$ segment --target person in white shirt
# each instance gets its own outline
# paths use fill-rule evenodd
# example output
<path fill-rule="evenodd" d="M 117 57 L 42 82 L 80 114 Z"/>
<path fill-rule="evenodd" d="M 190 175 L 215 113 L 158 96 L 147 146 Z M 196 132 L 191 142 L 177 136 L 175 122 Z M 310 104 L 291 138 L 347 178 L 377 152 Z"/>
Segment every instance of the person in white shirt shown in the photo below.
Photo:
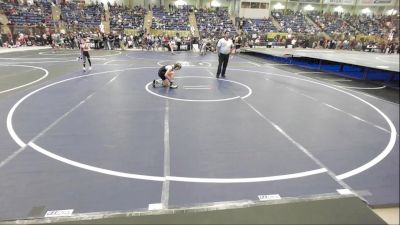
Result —
<path fill-rule="evenodd" d="M 85 73 L 86 69 L 86 59 L 88 60 L 89 66 L 89 70 L 91 70 L 91 63 L 89 51 L 90 51 L 90 40 L 88 37 L 86 40 L 83 38 L 82 37 L 80 46 L 82 53 L 83 59 L 83 70 Z"/>
<path fill-rule="evenodd" d="M 234 47 L 233 43 L 231 39 L 229 39 L 229 32 L 225 31 L 224 34 L 224 38 L 222 38 L 218 41 L 217 46 L 217 51 L 219 59 L 218 67 L 216 77 L 218 79 L 221 74 L 222 78 L 225 78 L 226 67 L 227 67 L 229 59 L 229 55 L 234 52 L 233 51 Z M 222 74 L 221 71 L 221 65 L 222 67 Z"/>
<path fill-rule="evenodd" d="M 169 46 L 171 50 L 171 54 L 174 54 L 175 41 L 176 40 L 172 37 L 169 42 Z"/>

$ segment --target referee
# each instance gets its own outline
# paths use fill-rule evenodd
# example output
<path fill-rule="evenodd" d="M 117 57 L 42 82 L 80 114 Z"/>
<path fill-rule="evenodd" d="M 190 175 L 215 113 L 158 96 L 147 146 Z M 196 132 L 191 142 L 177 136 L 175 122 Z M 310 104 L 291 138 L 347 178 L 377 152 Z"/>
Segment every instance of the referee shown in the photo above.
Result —
<path fill-rule="evenodd" d="M 229 33 L 230 32 L 226 31 L 224 33 L 224 38 L 222 38 L 218 41 L 217 46 L 217 51 L 219 59 L 218 67 L 216 77 L 217 79 L 221 74 L 222 78 L 225 78 L 226 67 L 227 67 L 229 59 L 229 56 L 232 52 L 234 48 L 234 47 L 233 43 L 231 39 L 229 39 Z M 222 74 L 221 71 L 221 66 L 223 66 L 222 69 Z"/>

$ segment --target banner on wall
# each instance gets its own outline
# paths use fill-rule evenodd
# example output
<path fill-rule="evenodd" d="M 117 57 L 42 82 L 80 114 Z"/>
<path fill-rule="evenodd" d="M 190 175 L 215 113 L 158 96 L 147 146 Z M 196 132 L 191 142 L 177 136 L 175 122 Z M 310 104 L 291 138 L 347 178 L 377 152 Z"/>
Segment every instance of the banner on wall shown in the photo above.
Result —
<path fill-rule="evenodd" d="M 393 0 L 361 0 L 360 3 L 360 4 L 365 5 L 391 5 Z"/>
<path fill-rule="evenodd" d="M 267 34 L 267 38 L 268 40 L 273 39 L 277 36 L 279 35 L 281 37 L 285 37 L 285 39 L 288 35 L 288 33 L 276 32 L 268 32 Z"/>
<path fill-rule="evenodd" d="M 324 3 L 327 4 L 339 4 L 352 5 L 354 4 L 354 0 L 324 0 Z"/>

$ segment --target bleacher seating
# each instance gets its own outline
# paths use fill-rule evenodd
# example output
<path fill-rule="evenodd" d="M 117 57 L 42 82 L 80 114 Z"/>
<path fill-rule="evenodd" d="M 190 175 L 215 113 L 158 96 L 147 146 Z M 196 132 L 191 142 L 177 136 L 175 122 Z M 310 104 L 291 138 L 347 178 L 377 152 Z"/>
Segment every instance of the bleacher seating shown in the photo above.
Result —
<path fill-rule="evenodd" d="M 253 33 L 262 33 L 275 32 L 279 31 L 273 24 L 272 19 L 270 18 L 266 19 L 244 19 L 243 22 L 243 26 L 242 30 L 246 33 L 250 34 Z"/>
<path fill-rule="evenodd" d="M 232 20 L 230 18 L 227 9 L 221 9 L 223 8 L 213 11 L 208 10 L 200 9 L 195 12 L 196 20 L 199 31 L 202 36 L 221 36 L 221 31 L 229 31 L 231 35 L 235 36 L 237 32 Z"/>
<path fill-rule="evenodd" d="M 369 43 L 379 45 L 382 52 L 385 50 L 385 46 L 398 46 L 399 22 L 399 14 L 387 16 L 377 14 L 365 15 L 356 15 L 332 13 L 307 12 L 307 16 L 300 12 L 295 12 L 291 10 L 281 11 L 273 11 L 269 18 L 259 19 L 241 18 L 237 17 L 236 24 L 244 32 L 239 35 L 227 9 L 222 7 L 194 10 L 200 37 L 215 40 L 221 37 L 223 31 L 230 31 L 230 37 L 238 40 L 240 35 L 243 45 L 250 40 L 253 45 L 264 45 L 266 33 L 275 32 L 293 33 L 287 40 L 281 37 L 276 42 L 287 44 L 289 40 L 297 46 L 319 47 L 337 49 L 361 49 Z M 92 3 L 86 6 L 72 1 L 60 5 L 61 11 L 60 18 L 69 36 L 72 32 L 81 32 L 90 37 L 95 33 L 98 41 L 107 40 L 108 34 L 104 34 L 99 38 L 99 26 L 103 20 L 110 23 L 110 28 L 118 34 L 114 35 L 116 40 L 123 38 L 124 34 L 123 29 L 135 29 L 127 32 L 135 35 L 137 43 L 147 39 L 142 37 L 148 30 L 144 29 L 144 19 L 147 12 L 143 6 L 128 7 L 108 4 L 109 16 L 109 22 L 106 18 L 106 13 L 103 3 Z M 14 0 L 0 0 L 0 11 L 6 15 L 8 20 L 8 25 L 15 25 L 16 27 L 14 35 L 26 35 L 40 30 L 40 35 L 47 31 L 42 26 L 51 27 L 49 34 L 60 33 L 63 26 L 52 26 L 57 24 L 52 18 L 53 0 L 34 0 L 33 4 L 22 4 Z M 182 38 L 196 33 L 189 23 L 189 16 L 195 6 L 176 6 L 170 3 L 167 11 L 164 7 L 153 7 L 152 16 L 151 35 L 162 36 L 166 35 L 175 36 L 178 32 Z M 47 44 L 52 42 L 44 37 L 45 41 L 37 41 L 37 43 Z M 355 40 L 358 34 L 364 35 L 363 41 Z M 330 38 L 316 34 L 321 31 L 325 32 Z M 65 40 L 63 35 L 59 35 L 60 43 Z M 36 26 L 42 28 L 38 30 L 30 29 Z M 26 26 L 29 31 L 24 34 Z M 26 42 L 20 40 L 20 45 Z"/>
<path fill-rule="evenodd" d="M 151 28 L 153 29 L 162 30 L 190 30 L 189 20 L 188 16 L 190 11 L 186 8 L 180 9 L 174 9 L 176 10 L 169 12 L 167 12 L 162 8 L 155 7 L 152 9 L 153 13 L 152 24 Z"/>
<path fill-rule="evenodd" d="M 395 16 L 375 15 L 353 15 L 348 14 L 344 15 L 343 19 L 349 23 L 350 23 L 358 30 L 362 33 L 366 35 L 385 35 L 389 33 L 393 28 L 396 28 L 395 24 L 391 23 L 395 21 Z"/>
<path fill-rule="evenodd" d="M 19 25 L 35 26 L 36 25 L 45 25 L 49 26 L 55 23 L 52 19 L 51 2 L 44 0 L 40 0 L 38 1 L 34 1 L 33 4 L 29 4 L 21 5 L 16 2 L 14 3 L 0 1 L 0 8 L 5 14 L 8 18 L 10 24 Z"/>
<path fill-rule="evenodd" d="M 294 12 L 290 10 L 289 9 L 285 15 L 281 12 L 275 11 L 276 12 L 271 12 L 271 14 L 278 22 L 282 28 L 284 32 L 289 32 L 289 33 L 293 32 L 298 33 L 310 33 L 315 34 L 320 31 L 320 29 L 307 22 L 304 15 L 300 12 Z"/>
<path fill-rule="evenodd" d="M 78 5 L 72 2 L 68 2 L 68 3 L 61 5 L 61 12 L 62 20 L 66 22 L 68 26 L 72 26 L 84 28 L 91 28 L 89 29 L 97 28 L 101 23 L 101 18 L 104 13 L 104 9 L 102 5 L 99 4 L 86 6 L 82 8 L 78 7 Z"/>
<path fill-rule="evenodd" d="M 110 25 L 112 29 L 120 28 L 123 29 L 139 29 L 143 28 L 144 22 L 144 17 L 146 13 L 146 9 L 142 7 L 138 6 L 136 6 L 132 9 L 128 9 L 127 7 L 119 6 L 111 6 L 111 8 L 109 8 L 110 16 Z"/>
<path fill-rule="evenodd" d="M 354 35 L 356 33 L 356 29 L 353 27 L 347 22 L 340 18 L 338 14 L 336 13 L 327 13 L 323 14 L 316 12 L 311 12 L 308 16 L 326 33 L 329 35 L 337 33 L 343 33 L 350 34 Z"/>

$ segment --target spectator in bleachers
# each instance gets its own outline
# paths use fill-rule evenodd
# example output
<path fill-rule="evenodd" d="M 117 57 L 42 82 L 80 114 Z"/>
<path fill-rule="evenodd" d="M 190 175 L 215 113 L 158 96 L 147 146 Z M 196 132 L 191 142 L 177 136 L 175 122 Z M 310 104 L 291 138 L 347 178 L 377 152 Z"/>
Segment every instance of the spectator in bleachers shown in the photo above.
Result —
<path fill-rule="evenodd" d="M 182 9 L 177 9 L 172 12 L 166 12 L 165 13 L 164 8 L 153 7 L 152 12 L 153 10 L 153 15 L 151 28 L 153 29 L 170 30 L 190 30 L 189 19 L 188 17 L 189 13 L 188 9 L 186 7 Z"/>
<path fill-rule="evenodd" d="M 112 6 L 109 8 L 110 14 L 110 25 L 112 29 L 118 28 L 123 29 L 129 28 L 130 29 L 143 29 L 144 19 L 145 14 L 147 13 L 145 9 L 143 7 L 139 6 L 135 6 L 134 8 L 130 9 L 126 7 L 115 5 L 116 6 Z"/>
<path fill-rule="evenodd" d="M 244 19 L 243 22 L 244 26 L 243 27 L 243 31 L 249 34 L 254 33 L 259 33 L 277 32 L 278 30 L 273 24 L 271 19 L 269 18 L 267 19 Z"/>
<path fill-rule="evenodd" d="M 61 5 L 61 12 L 63 20 L 67 25 L 68 28 L 87 29 L 93 30 L 97 29 L 101 23 L 101 19 L 104 12 L 104 7 L 100 4 L 92 4 L 87 6 L 81 7 L 74 3 L 69 2 Z"/>
<path fill-rule="evenodd" d="M 278 22 L 283 29 L 284 32 L 292 33 L 293 32 L 298 33 L 302 33 L 317 34 L 320 30 L 321 29 L 315 27 L 311 24 L 309 23 L 305 20 L 305 16 L 300 12 L 295 12 L 291 10 L 288 10 L 286 14 L 277 11 L 271 12 L 272 15 Z"/>
<path fill-rule="evenodd" d="M 338 13 L 328 13 L 322 14 L 314 11 L 308 14 L 308 16 L 325 32 L 329 35 L 340 33 L 352 34 L 352 35 L 356 34 L 356 29 L 347 22 L 345 20 L 341 19 Z"/>
<path fill-rule="evenodd" d="M 396 30 L 397 27 L 395 26 L 396 16 L 374 15 L 376 14 L 368 15 L 364 14 L 360 15 L 356 15 L 344 14 L 343 19 L 349 23 L 350 23 L 360 32 L 367 35 L 388 35 L 393 28 Z"/>
<path fill-rule="evenodd" d="M 297 37 L 288 39 L 288 44 L 295 40 L 294 47 L 318 47 L 332 49 L 355 50 L 368 50 L 368 45 L 373 47 L 372 43 L 355 41 L 355 34 L 361 34 L 375 36 L 378 41 L 374 41 L 379 52 L 394 53 L 398 51 L 398 32 L 399 15 L 386 16 L 374 14 L 370 15 L 354 15 L 346 14 L 309 12 L 308 17 L 312 19 L 318 27 L 308 21 L 302 13 L 289 10 L 287 14 L 280 12 L 272 12 L 270 18 L 258 19 L 236 18 L 236 24 L 243 28 L 243 34 L 237 34 L 236 29 L 227 9 L 222 8 L 204 9 L 196 10 L 195 14 L 199 30 L 202 36 L 207 37 L 211 40 L 227 29 L 235 38 L 236 45 L 242 39 L 241 45 L 248 43 L 250 45 L 264 45 L 265 33 L 280 31 L 292 33 Z M 143 29 L 146 10 L 142 7 L 136 5 L 133 9 L 115 4 L 108 3 L 110 14 L 110 27 L 120 32 L 126 28 L 139 30 L 139 34 L 128 36 L 119 34 L 113 35 L 96 33 L 101 20 L 105 15 L 105 9 L 103 3 L 93 3 L 83 6 L 70 2 L 61 5 L 61 20 L 65 22 L 68 34 L 53 35 L 47 35 L 43 33 L 25 33 L 23 37 L 11 36 L 6 40 L 2 40 L 7 46 L 40 45 L 50 44 L 54 41 L 62 47 L 69 48 L 77 47 L 77 34 L 71 31 L 87 32 L 91 30 L 94 34 L 88 34 L 94 41 L 95 49 L 100 48 L 110 49 L 127 47 L 137 47 L 145 45 L 147 49 L 153 49 L 163 45 L 171 51 L 171 43 L 175 42 L 178 51 L 185 42 L 189 43 L 193 40 L 188 41 L 183 37 L 167 37 L 168 41 L 163 41 L 162 37 L 149 35 L 145 36 L 148 32 Z M 6 14 L 10 23 L 16 26 L 40 27 L 44 26 L 50 28 L 58 24 L 53 21 L 51 12 L 52 4 L 49 0 L 34 0 L 32 4 L 11 3 L 8 1 L 0 0 L 0 10 Z M 188 23 L 189 7 L 178 8 L 171 4 L 167 12 L 162 8 L 153 7 L 152 29 L 181 30 L 192 30 Z M 315 36 L 321 30 L 332 37 L 319 43 Z M 282 26 L 283 30 L 276 28 L 272 21 L 273 17 Z M 50 34 L 55 33 L 51 29 Z M 283 40 L 276 40 L 277 43 Z"/>
<path fill-rule="evenodd" d="M 231 20 L 227 9 L 217 8 L 216 10 L 200 9 L 195 12 L 197 25 L 199 31 L 203 37 L 218 37 L 223 36 L 223 31 L 228 31 L 234 36 L 237 32 L 232 20 Z"/>
<path fill-rule="evenodd" d="M 25 4 L 21 5 L 16 2 L 0 2 L 0 10 L 2 10 L 8 18 L 9 24 L 30 26 L 45 25 L 51 25 L 55 22 L 52 21 L 51 6 L 51 2 L 45 0 L 35 1 L 31 4 Z"/>

